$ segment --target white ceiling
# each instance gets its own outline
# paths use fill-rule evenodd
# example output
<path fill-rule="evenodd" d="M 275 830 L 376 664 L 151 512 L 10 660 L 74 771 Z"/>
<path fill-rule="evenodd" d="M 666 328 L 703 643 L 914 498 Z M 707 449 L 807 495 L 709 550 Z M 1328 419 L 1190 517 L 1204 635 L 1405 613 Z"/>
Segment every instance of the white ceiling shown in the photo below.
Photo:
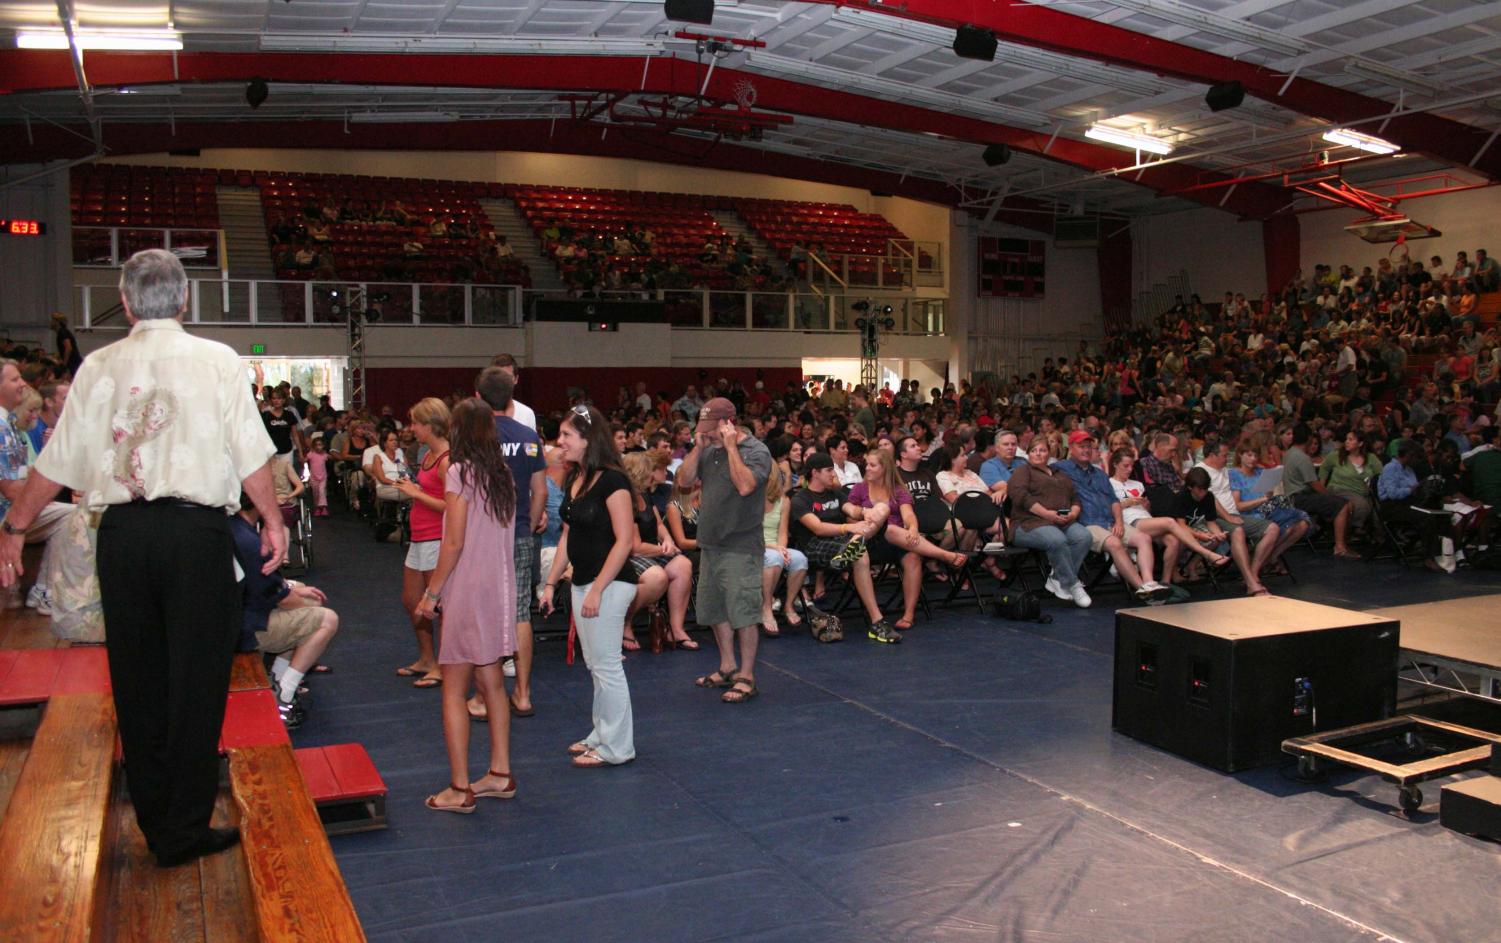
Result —
<path fill-rule="evenodd" d="M 954 30 L 828 4 L 745 0 L 716 3 L 712 27 L 667 21 L 660 0 L 271 0 L 259 3 L 229 0 L 114 0 L 75 7 L 80 28 L 173 26 L 184 34 L 186 52 L 401 52 L 673 57 L 804 83 L 815 98 L 823 87 L 1070 141 L 1096 120 L 1166 138 L 1175 144 L 1174 160 L 1236 176 L 1302 165 L 1321 147 L 1316 137 L 1329 123 L 1250 95 L 1239 108 L 1211 114 L 1203 100 L 1207 85 L 1003 40 L 993 63 L 958 58 L 950 48 Z M 1393 107 L 1424 109 L 1489 133 L 1501 127 L 1501 3 L 1449 0 L 1061 0 L 1037 5 L 1387 102 Z M 741 145 L 962 186 L 975 193 L 1031 197 L 1061 209 L 1133 215 L 1184 208 L 1189 202 L 1138 186 L 1127 175 L 1100 173 L 1020 149 L 1005 166 L 987 167 L 980 157 L 984 145 L 963 139 L 793 112 L 794 121 Z M 566 89 L 454 88 L 440 77 L 401 75 L 402 85 L 272 82 L 266 104 L 248 110 L 241 81 L 93 88 L 93 113 L 107 125 L 126 122 L 356 121 L 381 113 L 446 115 L 454 120 L 573 119 Z M 0 121 L 61 124 L 88 136 L 84 98 L 76 88 L 0 96 Z M 1415 155 L 1352 166 L 1349 177 L 1367 181 L 1447 169 L 1460 181 L 1482 179 L 1458 161 Z M 0 7 L 0 31 L 59 23 L 56 4 L 30 1 Z M 708 54 L 672 34 L 682 30 L 765 42 L 765 47 Z M 617 102 L 617 117 L 643 112 L 639 94 Z M 1118 167 L 1131 166 L 1135 156 L 1122 150 Z"/>

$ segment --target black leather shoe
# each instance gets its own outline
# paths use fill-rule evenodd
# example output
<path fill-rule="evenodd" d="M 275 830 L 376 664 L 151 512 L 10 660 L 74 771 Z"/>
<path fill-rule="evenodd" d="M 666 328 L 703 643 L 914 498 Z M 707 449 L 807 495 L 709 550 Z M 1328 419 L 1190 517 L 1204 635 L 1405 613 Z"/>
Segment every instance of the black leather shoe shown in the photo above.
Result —
<path fill-rule="evenodd" d="M 218 853 L 232 847 L 240 842 L 240 833 L 235 828 L 211 828 L 195 843 L 186 849 L 175 854 L 157 855 L 157 866 L 165 868 L 178 866 L 200 858 Z"/>

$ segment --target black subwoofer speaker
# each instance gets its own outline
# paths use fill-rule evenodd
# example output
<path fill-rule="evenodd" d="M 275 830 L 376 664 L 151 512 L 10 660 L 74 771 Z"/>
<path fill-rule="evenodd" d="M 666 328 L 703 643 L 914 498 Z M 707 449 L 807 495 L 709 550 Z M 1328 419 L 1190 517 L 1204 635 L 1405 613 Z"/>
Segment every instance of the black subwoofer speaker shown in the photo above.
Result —
<path fill-rule="evenodd" d="M 1116 622 L 1113 726 L 1116 731 L 1227 773 L 1284 760 L 1280 747 L 1284 739 L 1390 717 L 1395 705 L 1399 624 L 1394 620 L 1277 597 L 1261 597 L 1119 610 Z"/>

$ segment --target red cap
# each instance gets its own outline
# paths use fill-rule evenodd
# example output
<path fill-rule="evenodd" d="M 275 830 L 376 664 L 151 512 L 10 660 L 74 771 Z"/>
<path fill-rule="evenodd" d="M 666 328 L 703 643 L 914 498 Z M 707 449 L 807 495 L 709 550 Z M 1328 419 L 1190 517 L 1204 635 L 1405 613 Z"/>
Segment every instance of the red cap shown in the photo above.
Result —
<path fill-rule="evenodd" d="M 1087 430 L 1081 429 L 1077 429 L 1069 433 L 1068 440 L 1070 446 L 1086 440 L 1091 441 L 1096 441 L 1095 435 Z"/>

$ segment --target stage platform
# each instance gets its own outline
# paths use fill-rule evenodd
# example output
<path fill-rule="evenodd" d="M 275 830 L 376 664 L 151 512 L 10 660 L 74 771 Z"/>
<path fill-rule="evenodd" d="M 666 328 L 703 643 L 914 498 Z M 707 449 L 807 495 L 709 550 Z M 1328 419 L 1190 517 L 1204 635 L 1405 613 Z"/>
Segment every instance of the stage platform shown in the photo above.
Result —
<path fill-rule="evenodd" d="M 521 791 L 513 802 L 482 801 L 475 816 L 439 815 L 421 801 L 447 781 L 437 692 L 416 690 L 392 672 L 413 657 L 411 634 L 399 605 L 401 548 L 373 543 L 365 526 L 339 513 L 318 525 L 318 568 L 310 575 L 342 615 L 342 631 L 326 659 L 336 672 L 314 678 L 311 718 L 293 737 L 297 746 L 363 742 L 389 787 L 388 829 L 331 840 L 369 939 L 382 942 L 518 938 L 534 941 L 828 941 L 1050 941 L 1477 940 L 1495 936 L 1501 846 L 1455 834 L 1437 823 L 1437 792 L 1412 820 L 1400 816 L 1380 778 L 1339 769 L 1320 786 L 1298 783 L 1292 757 L 1285 765 L 1226 776 L 1110 731 L 1114 609 L 1133 604 L 1122 591 L 1101 591 L 1088 611 L 1048 600 L 1053 625 L 997 622 L 962 608 L 920 621 L 901 646 L 878 646 L 852 630 L 841 645 L 819 645 L 806 636 L 762 641 L 759 699 L 727 706 L 691 681 L 716 666 L 707 634 L 704 651 L 631 654 L 626 668 L 634 699 L 638 760 L 622 768 L 573 770 L 563 750 L 587 731 L 591 686 L 582 662 L 566 666 L 560 641 L 538 646 L 534 716 L 513 723 L 513 770 Z M 1501 575 L 1487 573 L 1436 574 L 1384 564 L 1313 559 L 1300 549 L 1294 559 L 1300 582 L 1274 581 L 1274 593 L 1360 610 L 1501 594 Z M 475 724 L 472 769 L 484 769 L 484 728 Z"/>
<path fill-rule="evenodd" d="M 1413 683 L 1501 702 L 1501 593 L 1387 608 L 1373 611 L 1401 621 L 1402 679 Z"/>

